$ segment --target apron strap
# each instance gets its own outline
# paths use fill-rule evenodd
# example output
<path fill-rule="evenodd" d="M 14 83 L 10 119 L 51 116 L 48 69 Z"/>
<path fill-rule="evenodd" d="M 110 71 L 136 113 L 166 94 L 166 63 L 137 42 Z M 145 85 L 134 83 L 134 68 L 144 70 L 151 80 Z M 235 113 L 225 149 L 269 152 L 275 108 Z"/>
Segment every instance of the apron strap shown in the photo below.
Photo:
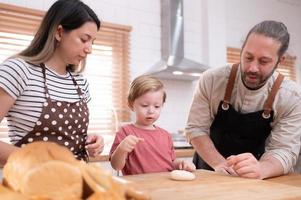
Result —
<path fill-rule="evenodd" d="M 50 96 L 47 85 L 46 80 L 46 67 L 44 63 L 41 63 L 40 66 L 42 69 L 43 76 L 44 80 L 45 94 L 47 99 L 50 100 Z"/>
<path fill-rule="evenodd" d="M 84 97 L 83 93 L 76 81 L 72 74 L 71 73 L 70 71 L 69 73 L 70 75 L 74 84 L 76 87 L 78 93 L 81 99 Z"/>
<path fill-rule="evenodd" d="M 283 75 L 279 73 L 276 80 L 273 85 L 270 93 L 267 100 L 266 101 L 264 105 L 264 113 L 263 111 L 262 115 L 264 118 L 268 118 L 270 117 L 270 113 L 272 109 L 272 105 L 274 101 L 274 99 L 277 93 L 284 78 L 284 75 Z"/>
<path fill-rule="evenodd" d="M 42 71 L 44 79 L 45 91 L 47 100 L 49 98 L 50 100 L 50 96 L 46 82 L 46 67 L 44 63 L 41 63 L 40 66 L 42 69 Z M 82 91 L 76 81 L 71 73 L 71 72 L 68 71 L 70 76 L 71 76 L 73 82 L 76 88 L 78 94 L 81 100 L 82 99 L 84 98 L 84 95 Z"/>
<path fill-rule="evenodd" d="M 224 109 L 228 109 L 230 102 L 230 100 L 232 92 L 234 85 L 237 72 L 239 65 L 238 63 L 234 64 L 233 63 L 231 70 L 229 78 L 226 89 L 223 102 L 222 106 Z"/>
<path fill-rule="evenodd" d="M 283 75 L 279 73 L 275 82 L 274 83 L 267 99 L 265 102 L 264 107 L 264 111 L 261 115 L 265 118 L 269 118 L 272 110 L 272 105 L 274 101 L 274 99 L 277 93 L 284 78 L 284 75 Z M 230 100 L 232 92 L 234 85 L 237 72 L 239 65 L 238 63 L 234 64 L 233 63 L 231 70 L 225 93 L 223 102 L 222 107 L 225 111 L 226 110 L 229 108 Z"/>

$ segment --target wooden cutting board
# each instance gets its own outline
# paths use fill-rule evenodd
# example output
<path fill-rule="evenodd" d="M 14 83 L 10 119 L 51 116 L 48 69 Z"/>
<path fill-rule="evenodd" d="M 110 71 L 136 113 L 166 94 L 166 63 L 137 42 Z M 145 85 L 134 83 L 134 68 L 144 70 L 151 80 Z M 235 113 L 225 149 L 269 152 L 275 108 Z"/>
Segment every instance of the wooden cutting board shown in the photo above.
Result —
<path fill-rule="evenodd" d="M 231 200 L 235 199 L 244 200 L 262 199 L 266 200 L 271 199 L 301 199 L 301 175 L 294 174 L 266 180 L 258 180 L 236 177 L 232 177 L 205 170 L 199 170 L 195 172 L 196 179 L 192 181 L 174 181 L 169 178 L 169 173 L 160 173 L 129 176 L 124 176 L 123 178 L 131 182 L 135 187 L 149 192 L 152 200 L 182 200 L 186 199 L 190 200 L 211 199 L 220 199 Z"/>

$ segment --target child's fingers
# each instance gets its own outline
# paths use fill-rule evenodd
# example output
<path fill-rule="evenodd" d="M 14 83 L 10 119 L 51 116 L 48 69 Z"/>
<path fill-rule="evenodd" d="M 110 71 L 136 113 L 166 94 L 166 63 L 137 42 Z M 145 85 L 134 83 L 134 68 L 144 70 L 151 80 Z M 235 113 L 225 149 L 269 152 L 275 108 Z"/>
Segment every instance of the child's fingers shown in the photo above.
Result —
<path fill-rule="evenodd" d="M 179 163 L 178 169 L 181 170 L 182 170 L 182 163 Z"/>
<path fill-rule="evenodd" d="M 196 170 L 195 166 L 191 164 L 190 163 L 187 167 L 187 171 L 188 171 L 192 172 Z"/>
<path fill-rule="evenodd" d="M 136 145 L 137 144 L 141 141 L 144 141 L 144 138 L 140 138 L 135 136 L 135 138 L 134 136 L 132 142 Z"/>
<path fill-rule="evenodd" d="M 126 137 L 122 142 L 122 149 L 123 149 L 127 152 L 131 152 L 140 141 L 144 141 L 144 138 L 139 138 L 133 135 L 130 135 Z"/>
<path fill-rule="evenodd" d="M 191 171 L 190 170 L 190 168 L 188 163 L 184 161 L 183 160 L 182 166 L 183 164 L 183 170 Z"/>
<path fill-rule="evenodd" d="M 183 161 L 179 163 L 179 170 L 184 170 L 185 168 L 185 163 Z"/>

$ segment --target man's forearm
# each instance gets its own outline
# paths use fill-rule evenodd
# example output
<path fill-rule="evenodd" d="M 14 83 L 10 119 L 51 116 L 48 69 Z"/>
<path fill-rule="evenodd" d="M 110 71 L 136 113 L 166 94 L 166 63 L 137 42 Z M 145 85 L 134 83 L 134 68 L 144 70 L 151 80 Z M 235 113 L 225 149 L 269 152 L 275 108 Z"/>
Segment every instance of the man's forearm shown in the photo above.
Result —
<path fill-rule="evenodd" d="M 207 164 L 214 168 L 220 164 L 224 162 L 225 162 L 225 158 L 217 151 L 212 141 L 208 135 L 204 135 L 202 136 L 196 137 L 191 140 L 191 143 L 197 152 Z"/>
<path fill-rule="evenodd" d="M 284 170 L 282 165 L 280 161 L 279 160 L 275 158 L 270 155 L 266 155 L 259 160 L 260 166 L 261 175 L 261 179 L 263 179 L 271 177 L 279 176 L 284 174 Z"/>

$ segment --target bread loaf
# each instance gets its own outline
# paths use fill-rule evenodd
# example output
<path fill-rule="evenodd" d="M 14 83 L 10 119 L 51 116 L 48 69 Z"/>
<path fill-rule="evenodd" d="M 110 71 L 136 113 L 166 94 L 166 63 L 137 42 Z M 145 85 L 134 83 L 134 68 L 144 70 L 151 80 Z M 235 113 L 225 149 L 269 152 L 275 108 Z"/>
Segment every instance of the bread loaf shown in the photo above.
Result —
<path fill-rule="evenodd" d="M 79 168 L 68 163 L 62 161 L 53 160 L 44 163 L 30 170 L 24 175 L 22 184 L 21 185 L 21 193 L 22 193 L 28 196 L 35 196 L 45 198 L 58 200 L 77 199 L 81 199 L 82 193 L 82 177 Z"/>
<path fill-rule="evenodd" d="M 42 194 L 47 198 L 56 197 L 59 191 L 66 190 L 65 194 L 69 194 L 74 192 L 73 199 L 77 197 L 80 198 L 82 193 L 82 179 L 80 170 L 76 166 L 78 162 L 70 151 L 66 148 L 50 142 L 35 142 L 20 149 L 11 154 L 3 169 L 3 176 L 4 182 L 7 186 L 15 191 L 34 196 L 38 196 Z M 77 183 L 72 184 L 73 180 Z"/>
<path fill-rule="evenodd" d="M 1 185 L 0 186 L 0 199 L 3 200 L 30 200 L 30 198 L 20 193 L 14 192 L 14 191 L 7 188 Z"/>
<path fill-rule="evenodd" d="M 34 142 L 12 153 L 3 169 L 3 184 L 9 188 L 2 187 L 7 190 L 2 191 L 0 186 L 0 199 L 8 200 L 13 199 L 27 200 L 28 197 L 31 200 L 77 200 L 81 199 L 98 200 L 125 200 L 125 198 L 133 200 L 148 200 L 149 196 L 128 186 L 113 178 L 110 173 L 96 166 L 76 160 L 71 152 L 66 148 L 54 143 L 44 142 Z"/>

